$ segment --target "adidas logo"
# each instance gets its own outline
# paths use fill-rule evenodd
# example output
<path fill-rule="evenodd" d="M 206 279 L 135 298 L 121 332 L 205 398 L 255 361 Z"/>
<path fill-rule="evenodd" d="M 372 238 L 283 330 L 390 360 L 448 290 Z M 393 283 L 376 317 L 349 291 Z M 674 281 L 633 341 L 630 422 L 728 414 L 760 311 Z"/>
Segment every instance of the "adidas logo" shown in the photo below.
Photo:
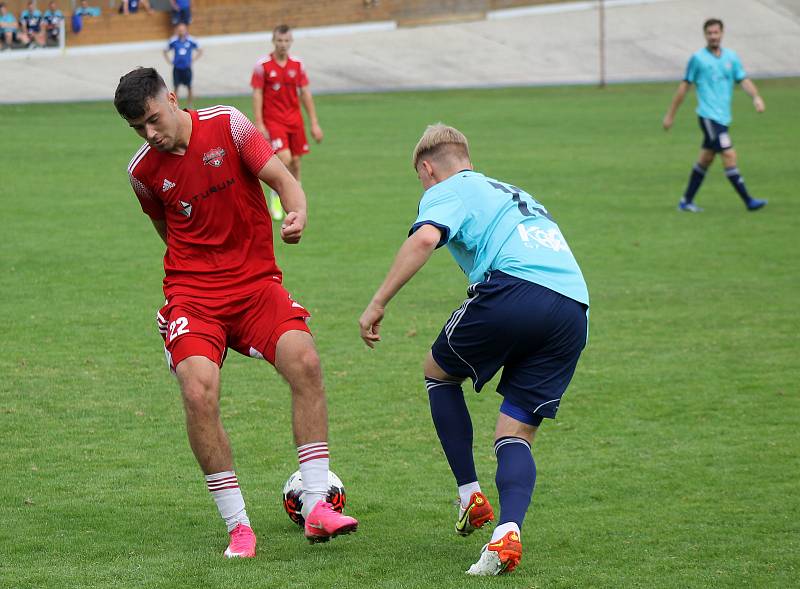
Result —
<path fill-rule="evenodd" d="M 190 217 L 192 210 L 192 205 L 181 200 L 179 200 L 179 202 L 181 206 L 181 210 L 179 210 L 179 213 L 187 217 Z"/>
<path fill-rule="evenodd" d="M 171 189 L 175 187 L 177 185 L 173 182 L 172 182 L 165 178 L 163 182 L 162 188 L 162 192 L 166 192 Z"/>

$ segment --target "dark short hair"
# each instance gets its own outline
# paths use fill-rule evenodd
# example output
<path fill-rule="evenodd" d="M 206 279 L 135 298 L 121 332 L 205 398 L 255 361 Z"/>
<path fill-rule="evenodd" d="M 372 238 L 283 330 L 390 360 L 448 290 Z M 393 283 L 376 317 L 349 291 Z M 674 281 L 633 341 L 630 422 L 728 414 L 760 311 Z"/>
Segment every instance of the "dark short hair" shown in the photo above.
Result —
<path fill-rule="evenodd" d="M 276 26 L 273 30 L 273 34 L 285 34 L 289 32 L 290 32 L 291 28 L 289 25 L 285 24 L 281 24 Z"/>
<path fill-rule="evenodd" d="M 703 29 L 704 33 L 710 26 L 719 25 L 720 29 L 724 31 L 724 26 L 722 20 L 715 18 L 710 18 L 704 22 Z"/>
<path fill-rule="evenodd" d="M 154 68 L 140 67 L 121 77 L 115 93 L 114 102 L 115 108 L 122 117 L 129 120 L 139 118 L 145 114 L 147 102 L 167 90 L 166 83 Z"/>

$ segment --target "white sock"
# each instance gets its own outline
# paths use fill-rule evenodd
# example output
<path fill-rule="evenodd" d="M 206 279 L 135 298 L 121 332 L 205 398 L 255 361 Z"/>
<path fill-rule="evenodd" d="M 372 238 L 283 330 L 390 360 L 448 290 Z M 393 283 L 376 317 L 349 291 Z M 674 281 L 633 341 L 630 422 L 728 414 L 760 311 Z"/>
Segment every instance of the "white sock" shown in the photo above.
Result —
<path fill-rule="evenodd" d="M 514 522 L 507 522 L 496 527 L 492 535 L 491 542 L 495 542 L 499 540 L 509 532 L 514 530 L 521 538 L 521 532 L 519 526 Z"/>
<path fill-rule="evenodd" d="M 472 494 L 476 492 L 480 492 L 481 490 L 479 483 L 476 481 L 458 487 L 458 491 L 460 499 L 461 507 L 465 509 L 468 505 Z"/>
<path fill-rule="evenodd" d="M 328 490 L 329 454 L 327 442 L 314 442 L 297 447 L 299 466 L 304 494 L 301 512 L 303 517 L 306 518 L 318 501 L 326 501 Z"/>
<path fill-rule="evenodd" d="M 208 489 L 214 499 L 220 514 L 226 524 L 229 533 L 239 524 L 250 526 L 250 522 L 246 513 L 244 500 L 234 471 L 226 471 L 205 476 Z"/>

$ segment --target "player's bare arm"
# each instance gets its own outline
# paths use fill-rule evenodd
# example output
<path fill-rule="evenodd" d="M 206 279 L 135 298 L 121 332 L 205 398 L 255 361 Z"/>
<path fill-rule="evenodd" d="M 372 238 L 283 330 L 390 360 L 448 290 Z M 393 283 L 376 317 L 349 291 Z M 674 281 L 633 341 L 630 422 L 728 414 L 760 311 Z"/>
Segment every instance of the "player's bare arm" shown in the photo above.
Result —
<path fill-rule="evenodd" d="M 259 179 L 269 185 L 279 196 L 283 207 L 286 212 L 286 216 L 281 227 L 281 237 L 285 243 L 294 244 L 299 242 L 307 221 L 307 207 L 305 195 L 299 183 L 277 156 L 272 156 L 258 174 Z"/>
<path fill-rule="evenodd" d="M 172 65 L 172 62 L 170 58 L 170 51 L 168 50 L 164 50 L 163 53 L 165 60 L 168 63 L 166 64 Z"/>
<path fill-rule="evenodd" d="M 167 244 L 167 225 L 165 219 L 150 219 L 156 231 L 161 238 L 164 243 Z"/>
<path fill-rule="evenodd" d="M 199 60 L 203 55 L 203 51 L 202 48 L 197 48 L 195 51 L 193 59 L 195 60 Z"/>
<path fill-rule="evenodd" d="M 756 112 L 761 113 L 765 111 L 765 104 L 763 100 L 760 96 L 756 86 L 749 78 L 745 78 L 741 83 L 742 88 L 752 99 Z"/>
<path fill-rule="evenodd" d="M 318 122 L 318 121 L 312 95 L 309 86 L 300 87 L 300 100 L 309 118 L 311 126 L 311 132 L 312 136 L 317 143 L 321 142 L 323 138 L 323 132 Z"/>
<path fill-rule="evenodd" d="M 400 290 L 428 261 L 442 237 L 440 230 L 434 226 L 426 224 L 422 226 L 406 240 L 400 248 L 390 269 L 384 281 L 378 289 L 359 320 L 360 332 L 362 339 L 368 347 L 374 348 L 374 343 L 380 341 L 379 331 L 386 305 Z"/>
<path fill-rule="evenodd" d="M 669 130 L 674 122 L 674 118 L 688 91 L 691 84 L 685 81 L 681 81 L 665 116 L 662 123 L 665 130 Z"/>
<path fill-rule="evenodd" d="M 253 88 L 253 107 L 254 123 L 257 128 L 268 141 L 270 138 L 263 119 L 263 88 Z"/>

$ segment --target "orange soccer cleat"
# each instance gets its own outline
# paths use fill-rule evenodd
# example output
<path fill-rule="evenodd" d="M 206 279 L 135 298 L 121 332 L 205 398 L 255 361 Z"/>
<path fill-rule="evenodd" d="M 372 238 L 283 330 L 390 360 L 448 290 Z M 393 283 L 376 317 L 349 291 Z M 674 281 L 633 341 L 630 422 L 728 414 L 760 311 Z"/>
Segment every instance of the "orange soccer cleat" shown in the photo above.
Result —
<path fill-rule="evenodd" d="M 517 532 L 512 530 L 507 533 L 499 540 L 485 545 L 478 561 L 469 568 L 466 574 L 491 576 L 510 572 L 514 570 L 522 558 L 522 548 L 520 536 Z"/>
<path fill-rule="evenodd" d="M 466 536 L 485 525 L 488 522 L 494 519 L 493 509 L 485 495 L 479 491 L 472 493 L 468 506 L 464 508 L 459 505 L 459 515 L 455 527 L 455 531 L 462 536 Z"/>

